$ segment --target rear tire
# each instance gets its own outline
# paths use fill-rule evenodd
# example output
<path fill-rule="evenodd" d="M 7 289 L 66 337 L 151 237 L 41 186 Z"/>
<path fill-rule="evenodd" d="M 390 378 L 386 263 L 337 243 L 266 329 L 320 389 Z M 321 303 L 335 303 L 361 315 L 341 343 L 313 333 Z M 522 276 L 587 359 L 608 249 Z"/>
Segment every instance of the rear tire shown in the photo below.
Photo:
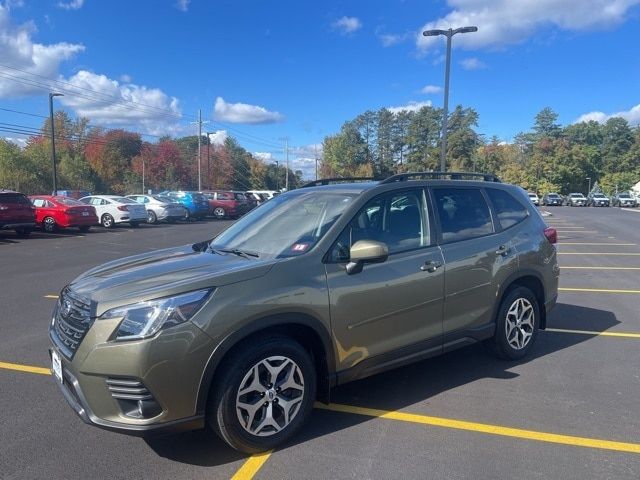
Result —
<path fill-rule="evenodd" d="M 56 220 L 51 217 L 45 217 L 43 221 L 43 230 L 48 233 L 54 233 L 57 229 L 57 225 L 55 221 Z"/>
<path fill-rule="evenodd" d="M 147 213 L 147 223 L 151 224 L 155 224 L 157 221 L 157 215 L 152 210 L 148 210 Z"/>
<path fill-rule="evenodd" d="M 225 210 L 221 207 L 216 207 L 213 211 L 213 216 L 217 219 L 224 219 L 226 215 L 226 214 Z"/>
<path fill-rule="evenodd" d="M 108 229 L 113 228 L 115 224 L 114 219 L 110 214 L 104 214 L 101 218 L 101 223 L 103 227 Z"/>
<path fill-rule="evenodd" d="M 89 226 L 81 226 L 80 225 L 79 230 L 81 233 L 85 233 L 89 232 L 91 227 Z"/>
<path fill-rule="evenodd" d="M 20 227 L 15 229 L 15 233 L 20 237 L 25 238 L 29 236 L 32 232 L 32 229 L 30 228 L 24 227 Z"/>
<path fill-rule="evenodd" d="M 214 380 L 208 403 L 208 423 L 224 441 L 237 450 L 251 454 L 269 450 L 286 441 L 300 430 L 312 410 L 316 391 L 316 372 L 309 353 L 298 343 L 285 336 L 268 336 L 262 339 L 254 339 L 248 348 L 238 348 L 219 369 L 220 376 Z"/>
<path fill-rule="evenodd" d="M 494 354 L 500 358 L 508 360 L 515 360 L 523 358 L 530 351 L 536 340 L 538 333 L 540 313 L 537 297 L 526 287 L 519 286 L 504 294 L 496 319 L 496 330 L 493 338 L 487 340 L 486 344 Z"/>

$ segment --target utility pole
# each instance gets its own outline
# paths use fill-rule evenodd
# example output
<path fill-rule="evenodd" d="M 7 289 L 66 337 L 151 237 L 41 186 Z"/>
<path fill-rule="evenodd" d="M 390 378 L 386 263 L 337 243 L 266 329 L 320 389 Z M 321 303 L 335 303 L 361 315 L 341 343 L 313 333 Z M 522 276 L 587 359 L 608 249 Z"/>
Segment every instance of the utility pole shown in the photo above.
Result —
<path fill-rule="evenodd" d="M 142 157 L 142 194 L 146 194 L 145 187 L 145 164 L 144 157 Z"/>
<path fill-rule="evenodd" d="M 279 191 L 279 163 L 276 159 L 275 163 L 276 165 L 276 190 Z"/>
<path fill-rule="evenodd" d="M 454 34 L 475 32 L 478 30 L 476 26 L 469 26 L 455 29 L 441 30 L 439 29 L 423 31 L 423 36 L 436 36 L 443 35 L 447 37 L 446 56 L 445 80 L 443 114 L 441 150 L 440 169 L 442 172 L 446 171 L 446 152 L 447 138 L 448 116 L 449 79 L 450 75 L 451 47 L 451 41 Z"/>
<path fill-rule="evenodd" d="M 318 145 L 314 144 L 314 148 L 315 166 L 315 179 L 317 182 L 318 178 L 318 161 L 317 150 L 317 146 Z"/>
<path fill-rule="evenodd" d="M 201 112 L 201 109 L 198 110 L 198 122 L 191 122 L 198 125 L 198 152 L 197 156 L 198 170 L 198 191 L 202 191 L 201 182 L 201 147 L 202 125 L 210 122 L 206 121 L 203 122 Z"/>
<path fill-rule="evenodd" d="M 56 165 L 55 142 L 54 120 L 53 105 L 53 97 L 58 96 L 63 96 L 63 94 L 51 92 L 49 94 L 50 120 L 51 144 L 51 154 L 53 173 L 53 195 L 56 196 L 57 194 L 57 172 Z"/>
<path fill-rule="evenodd" d="M 207 140 L 207 175 L 208 187 L 210 190 L 211 186 L 211 182 L 210 163 L 210 158 L 211 142 L 210 135 L 214 133 L 215 132 L 206 132 Z"/>
<path fill-rule="evenodd" d="M 285 183 L 285 190 L 288 191 L 289 189 L 289 152 L 288 143 L 289 137 L 283 137 L 278 140 L 280 140 L 285 142 L 285 146 L 284 150 L 286 162 Z"/>

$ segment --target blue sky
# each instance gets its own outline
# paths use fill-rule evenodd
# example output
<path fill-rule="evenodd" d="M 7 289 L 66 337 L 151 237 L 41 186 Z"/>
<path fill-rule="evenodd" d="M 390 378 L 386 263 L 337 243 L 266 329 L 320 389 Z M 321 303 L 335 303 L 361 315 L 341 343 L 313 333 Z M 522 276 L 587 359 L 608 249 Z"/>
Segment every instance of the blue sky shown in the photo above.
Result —
<path fill-rule="evenodd" d="M 120 126 L 151 135 L 183 135 L 195 133 L 194 117 L 201 108 L 206 130 L 235 135 L 247 150 L 261 153 L 267 161 L 281 157 L 281 138 L 289 137 L 294 165 L 308 170 L 314 146 L 339 129 L 343 122 L 366 110 L 387 107 L 417 108 L 422 104 L 441 106 L 444 69 L 442 40 L 420 37 L 422 29 L 478 25 L 479 32 L 454 36 L 450 104 L 476 108 L 480 117 L 479 132 L 508 141 L 518 132 L 530 129 L 535 114 L 546 105 L 556 110 L 563 125 L 585 117 L 603 121 L 610 115 L 619 113 L 634 124 L 640 124 L 640 0 L 430 0 L 344 1 L 120 0 L 5 0 L 0 8 L 0 107 L 47 116 L 47 92 L 51 87 L 66 93 L 55 102 L 73 116 L 86 115 L 95 125 Z M 0 110 L 0 123 L 38 127 L 42 119 Z M 20 135 L 0 132 L 3 136 L 16 138 Z"/>

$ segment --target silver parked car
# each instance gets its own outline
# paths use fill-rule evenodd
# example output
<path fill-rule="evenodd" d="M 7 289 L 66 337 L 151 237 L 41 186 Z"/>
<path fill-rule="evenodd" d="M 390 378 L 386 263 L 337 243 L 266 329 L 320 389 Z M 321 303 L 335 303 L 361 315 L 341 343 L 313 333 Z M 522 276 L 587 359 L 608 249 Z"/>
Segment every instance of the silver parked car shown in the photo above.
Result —
<path fill-rule="evenodd" d="M 141 223 L 146 222 L 147 218 L 146 210 L 143 206 L 128 198 L 115 195 L 95 195 L 81 198 L 80 201 L 94 207 L 101 225 L 106 228 L 111 228 L 118 223 L 129 223 L 131 227 L 136 227 Z"/>
<path fill-rule="evenodd" d="M 186 217 L 186 209 L 180 204 L 171 200 L 170 198 L 156 195 L 137 194 L 139 195 L 128 195 L 127 198 L 144 205 L 147 212 L 147 222 L 151 224 L 164 220 L 171 223 L 175 221 Z"/>

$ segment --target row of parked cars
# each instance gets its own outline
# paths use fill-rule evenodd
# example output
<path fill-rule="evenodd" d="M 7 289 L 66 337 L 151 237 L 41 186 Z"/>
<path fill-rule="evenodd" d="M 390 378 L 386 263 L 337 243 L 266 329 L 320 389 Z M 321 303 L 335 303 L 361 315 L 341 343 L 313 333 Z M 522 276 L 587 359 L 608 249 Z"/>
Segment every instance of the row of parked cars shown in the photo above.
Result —
<path fill-rule="evenodd" d="M 90 192 L 70 191 L 60 191 L 65 195 L 34 195 L 27 197 L 21 193 L 9 190 L 0 190 L 0 230 L 14 230 L 19 236 L 28 236 L 36 226 L 50 233 L 62 228 L 77 228 L 83 232 L 89 231 L 91 226 L 100 225 L 106 228 L 111 228 L 118 224 L 126 223 L 135 228 L 142 223 L 153 224 L 162 221 L 172 223 L 181 220 L 189 221 L 203 219 L 209 215 L 218 219 L 237 218 L 279 193 L 271 191 L 205 191 L 201 192 L 183 191 L 167 191 L 156 194 L 136 194 L 124 196 L 114 195 L 82 195 Z"/>
<path fill-rule="evenodd" d="M 581 193 L 571 193 L 565 196 L 553 192 L 545 194 L 541 200 L 535 192 L 529 192 L 529 197 L 535 205 L 550 206 L 561 206 L 563 205 L 575 207 L 582 207 L 586 206 L 601 207 L 617 206 L 622 207 L 637 207 L 639 203 L 632 193 L 628 192 L 621 192 L 614 195 L 610 198 L 601 192 L 593 193 L 586 196 Z"/>

